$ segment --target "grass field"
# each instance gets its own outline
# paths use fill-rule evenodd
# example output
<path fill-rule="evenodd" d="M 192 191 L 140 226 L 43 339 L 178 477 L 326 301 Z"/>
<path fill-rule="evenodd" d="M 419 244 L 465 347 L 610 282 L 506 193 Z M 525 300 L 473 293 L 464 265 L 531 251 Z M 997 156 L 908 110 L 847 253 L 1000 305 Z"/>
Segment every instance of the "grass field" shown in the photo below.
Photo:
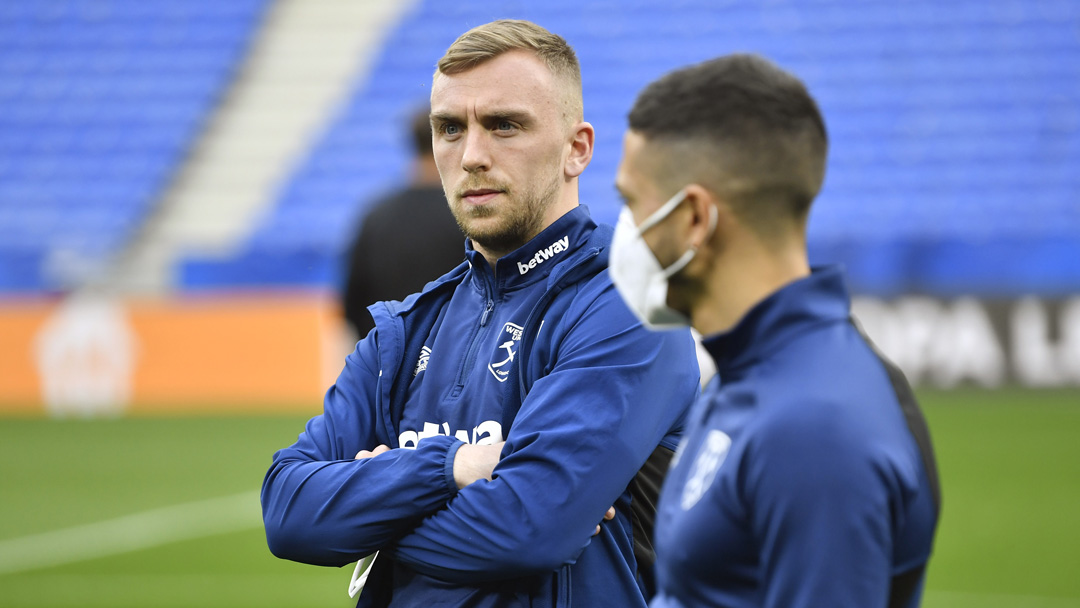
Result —
<path fill-rule="evenodd" d="M 303 418 L 145 418 L 84 421 L 0 420 L 0 606 L 162 606 L 219 607 L 352 606 L 345 591 L 351 570 L 311 567 L 276 560 L 267 551 L 262 533 L 256 493 L 273 451 L 292 442 L 303 425 Z M 1080 608 L 1080 391 L 981 391 L 921 392 L 935 442 L 943 481 L 945 507 L 923 605 L 930 608 Z"/>

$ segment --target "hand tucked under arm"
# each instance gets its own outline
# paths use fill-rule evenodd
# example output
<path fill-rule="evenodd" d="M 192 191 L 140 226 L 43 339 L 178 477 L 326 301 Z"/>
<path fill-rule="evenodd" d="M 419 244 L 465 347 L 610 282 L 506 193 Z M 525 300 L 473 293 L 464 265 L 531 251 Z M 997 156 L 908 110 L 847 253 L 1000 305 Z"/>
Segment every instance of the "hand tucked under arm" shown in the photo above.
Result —
<path fill-rule="evenodd" d="M 604 516 L 603 521 L 611 521 L 616 516 L 616 511 L 614 505 L 606 511 Z M 601 531 L 601 525 L 597 524 L 595 531 L 592 536 L 598 535 Z"/>
<path fill-rule="evenodd" d="M 362 460 L 370 458 L 386 452 L 390 451 L 390 447 L 386 445 L 380 445 L 371 450 L 362 450 L 357 453 L 354 460 Z"/>
<path fill-rule="evenodd" d="M 489 445 L 483 445 L 461 444 L 454 457 L 453 473 L 457 488 L 461 489 L 474 482 L 482 479 L 490 481 L 495 467 L 498 463 L 505 442 Z M 390 447 L 386 445 L 380 445 L 370 450 L 361 450 L 355 455 L 354 460 L 365 460 L 390 451 Z"/>
<path fill-rule="evenodd" d="M 461 489 L 472 483 L 482 479 L 490 481 L 495 467 L 499 461 L 505 441 L 489 445 L 482 445 L 462 444 L 458 449 L 454 457 L 453 473 L 457 488 Z M 369 459 L 392 450 L 389 446 L 382 444 L 370 450 L 362 450 L 357 453 L 353 460 L 362 460 Z M 612 517 L 606 517 L 609 521 Z"/>
<path fill-rule="evenodd" d="M 444 507 L 456 491 L 449 465 L 458 441 L 451 437 L 431 437 L 415 450 L 391 450 L 374 446 L 389 442 L 378 431 L 381 426 L 374 391 L 380 372 L 374 334 L 358 343 L 356 351 L 348 357 L 339 379 L 326 395 L 323 414 L 311 419 L 293 445 L 277 451 L 263 481 L 261 501 L 268 546 L 277 557 L 308 563 L 339 566 L 378 550 L 415 527 L 419 520 Z"/>
<path fill-rule="evenodd" d="M 456 452 L 453 468 L 454 480 L 459 490 L 481 479 L 491 481 L 492 473 L 499 460 L 505 441 L 490 445 L 481 445 L 463 444 Z"/>
<path fill-rule="evenodd" d="M 470 474 L 465 467 L 471 451 L 458 445 L 452 473 L 458 492 L 443 509 L 434 512 L 394 544 L 394 559 L 413 570 L 446 581 L 470 584 L 551 572 L 580 557 L 611 505 L 621 497 L 644 462 L 700 391 L 692 341 L 688 334 L 653 334 L 640 325 L 611 288 L 604 295 L 557 337 L 558 364 L 533 382 L 508 432 L 505 453 L 491 482 L 469 483 L 490 476 L 485 468 Z"/>

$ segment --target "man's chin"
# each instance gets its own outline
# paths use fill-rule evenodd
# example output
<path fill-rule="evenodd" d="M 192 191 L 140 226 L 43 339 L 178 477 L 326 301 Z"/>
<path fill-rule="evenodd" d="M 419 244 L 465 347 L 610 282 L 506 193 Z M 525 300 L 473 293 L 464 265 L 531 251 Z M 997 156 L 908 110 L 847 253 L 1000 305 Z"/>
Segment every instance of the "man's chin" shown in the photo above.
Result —
<path fill-rule="evenodd" d="M 455 218 L 462 229 L 467 235 L 481 235 L 493 232 L 499 232 L 500 226 L 499 218 L 489 214 L 480 215 L 476 213 L 467 213 L 455 212 Z"/>
<path fill-rule="evenodd" d="M 504 226 L 498 225 L 479 225 L 473 224 L 463 230 L 466 236 L 473 242 L 474 246 L 489 252 L 497 252 L 508 253 L 515 250 L 525 244 L 522 237 L 517 231 L 509 230 Z"/>
<path fill-rule="evenodd" d="M 464 230 L 465 234 L 470 240 L 486 249 L 502 249 L 505 244 L 514 240 L 513 236 L 506 233 L 506 231 L 497 229 L 497 227 L 486 227 L 470 226 L 468 229 Z"/>

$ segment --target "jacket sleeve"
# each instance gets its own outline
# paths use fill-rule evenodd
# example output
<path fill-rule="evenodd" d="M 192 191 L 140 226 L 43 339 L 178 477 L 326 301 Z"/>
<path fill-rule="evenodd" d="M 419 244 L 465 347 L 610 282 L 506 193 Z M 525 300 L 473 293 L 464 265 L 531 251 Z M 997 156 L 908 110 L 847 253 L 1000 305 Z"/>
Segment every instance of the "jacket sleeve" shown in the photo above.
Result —
<path fill-rule="evenodd" d="M 376 399 L 381 378 L 373 335 L 367 337 L 347 359 L 344 370 L 325 396 L 324 413 L 311 419 L 295 444 L 277 452 L 263 482 L 261 500 L 267 540 L 272 553 L 281 558 L 319 565 L 344 565 L 383 547 L 411 528 L 424 516 L 444 506 L 454 490 L 451 456 L 460 443 L 450 437 L 431 437 L 415 450 L 394 450 L 366 460 L 354 460 L 356 452 L 388 442 L 377 431 Z"/>
<path fill-rule="evenodd" d="M 578 318 L 560 320 L 569 330 L 555 338 L 550 371 L 533 384 L 508 434 L 503 456 L 490 481 L 476 482 L 461 490 L 446 508 L 435 513 L 396 543 L 396 558 L 418 572 L 449 581 L 471 583 L 549 572 L 578 558 L 607 509 L 614 504 L 663 437 L 683 415 L 699 391 L 695 349 L 688 331 L 653 333 L 641 327 L 612 288 L 605 290 Z"/>
<path fill-rule="evenodd" d="M 762 605 L 771 608 L 849 607 L 882 606 L 889 595 L 892 563 L 894 519 L 904 512 L 898 472 L 882 455 L 884 448 L 867 443 L 868 431 L 847 424 L 841 415 L 823 416 L 821 408 L 805 407 L 789 416 L 757 430 L 747 452 L 744 492 L 753 533 L 760 546 L 761 572 L 765 594 Z"/>

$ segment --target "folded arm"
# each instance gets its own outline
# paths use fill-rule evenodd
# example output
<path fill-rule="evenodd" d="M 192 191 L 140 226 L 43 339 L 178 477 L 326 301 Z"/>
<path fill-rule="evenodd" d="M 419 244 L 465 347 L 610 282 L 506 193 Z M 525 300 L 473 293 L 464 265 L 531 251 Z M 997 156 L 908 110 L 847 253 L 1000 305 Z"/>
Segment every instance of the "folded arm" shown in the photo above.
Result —
<path fill-rule="evenodd" d="M 279 557 L 319 565 L 343 565 L 379 549 L 415 526 L 425 516 L 443 507 L 456 490 L 453 477 L 453 453 L 460 443 L 449 437 L 431 437 L 415 450 L 394 450 L 357 461 L 357 453 L 387 442 L 377 431 L 375 396 L 380 378 L 373 336 L 367 337 L 347 359 L 345 369 L 325 397 L 324 413 L 310 420 L 295 444 L 276 453 L 263 483 L 261 498 L 266 535 L 271 551 Z"/>
<path fill-rule="evenodd" d="M 698 376 L 692 340 L 687 332 L 651 333 L 641 327 L 620 302 L 602 298 L 560 339 L 555 368 L 533 385 L 510 430 L 502 458 L 494 470 L 491 481 L 479 481 L 461 489 L 445 508 L 434 513 L 395 544 L 395 558 L 419 572 L 445 580 L 467 583 L 502 579 L 551 571 L 575 559 L 587 545 L 597 523 L 624 492 L 644 462 L 698 393 Z"/>

